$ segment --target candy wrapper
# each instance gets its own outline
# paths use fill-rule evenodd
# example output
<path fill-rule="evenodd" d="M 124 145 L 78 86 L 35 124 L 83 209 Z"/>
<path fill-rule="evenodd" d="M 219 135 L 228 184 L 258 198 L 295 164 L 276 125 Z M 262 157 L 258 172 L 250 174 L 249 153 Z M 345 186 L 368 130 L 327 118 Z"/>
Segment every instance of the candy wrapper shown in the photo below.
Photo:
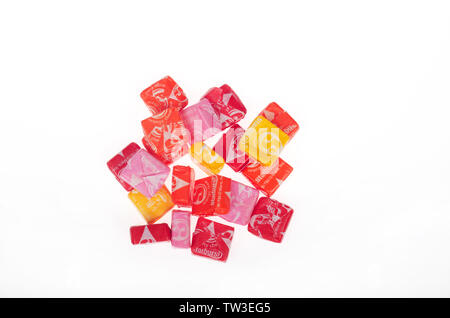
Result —
<path fill-rule="evenodd" d="M 184 125 L 183 121 L 181 118 L 179 111 L 173 108 L 169 108 L 157 114 L 142 121 L 141 124 L 145 135 L 143 143 L 147 150 L 156 155 L 163 163 L 170 164 L 184 155 L 188 152 L 188 143 L 190 139 L 190 134 Z"/>
<path fill-rule="evenodd" d="M 236 172 L 240 171 L 248 164 L 249 158 L 246 153 L 245 153 L 239 149 L 238 145 L 241 138 L 245 132 L 243 128 L 236 124 L 231 127 L 227 131 L 221 138 L 214 147 L 213 150 L 223 158 L 224 158 L 226 164 L 232 168 Z"/>
<path fill-rule="evenodd" d="M 195 181 L 192 211 L 192 215 L 205 216 L 210 216 L 214 215 L 225 214 L 229 212 L 230 206 L 231 184 L 231 179 L 223 176 L 219 176 L 215 175 L 200 179 Z"/>
<path fill-rule="evenodd" d="M 183 166 L 177 165 L 173 166 L 172 179 L 172 198 L 175 204 L 176 204 L 180 207 L 188 207 L 192 206 L 192 198 L 194 189 L 195 181 L 195 174 L 194 169 L 188 166 Z"/>
<path fill-rule="evenodd" d="M 201 101 L 196 104 L 186 108 L 181 111 L 180 113 L 186 127 L 189 131 L 191 135 L 191 144 L 203 141 L 221 132 L 221 124 L 219 120 L 219 116 L 211 105 L 206 99 L 202 99 Z"/>
<path fill-rule="evenodd" d="M 153 223 L 158 220 L 174 206 L 170 193 L 166 187 L 167 186 L 163 186 L 154 196 L 149 199 L 147 197 L 135 190 L 128 193 L 129 198 L 134 204 L 147 222 L 148 223 Z"/>
<path fill-rule="evenodd" d="M 190 248 L 190 211 L 174 210 L 172 212 L 172 221 L 171 225 L 172 229 L 172 235 L 171 240 L 172 246 L 180 248 Z"/>
<path fill-rule="evenodd" d="M 265 118 L 271 122 L 286 133 L 289 137 L 289 141 L 292 139 L 299 129 L 299 124 L 284 110 L 276 103 L 272 102 L 258 115 Z"/>
<path fill-rule="evenodd" d="M 290 165 L 280 158 L 278 158 L 275 163 L 271 166 L 267 167 L 262 165 L 254 160 L 250 160 L 250 163 L 242 170 L 242 174 L 251 182 L 253 186 L 259 190 L 268 197 L 272 196 L 275 192 L 291 173 L 293 169 Z"/>
<path fill-rule="evenodd" d="M 231 194 L 230 209 L 227 214 L 220 215 L 220 217 L 230 222 L 242 225 L 247 225 L 256 203 L 259 195 L 259 191 L 251 187 L 238 182 L 231 179 Z"/>
<path fill-rule="evenodd" d="M 193 234 L 191 250 L 193 254 L 210 258 L 216 260 L 223 261 L 227 260 L 234 232 L 234 228 L 223 224 L 212 221 L 202 217 L 200 217 L 197 222 L 195 230 Z"/>
<path fill-rule="evenodd" d="M 159 224 L 152 224 L 148 225 L 134 226 L 130 227 L 130 231 L 131 241 L 133 245 L 140 244 L 146 244 L 165 241 L 169 241 L 171 238 L 171 231 L 167 223 L 161 223 Z"/>
<path fill-rule="evenodd" d="M 119 177 L 120 172 L 124 169 L 128 161 L 140 148 L 136 143 L 132 142 L 126 147 L 122 151 L 107 162 L 107 166 L 114 175 L 119 182 L 127 191 L 132 191 L 133 187 Z"/>
<path fill-rule="evenodd" d="M 221 125 L 221 129 L 223 130 L 231 126 L 241 120 L 245 116 L 246 112 L 246 108 L 237 95 L 227 84 L 223 84 L 220 88 L 216 87 L 210 89 L 201 99 L 207 99 L 219 115 L 219 120 Z"/>
<path fill-rule="evenodd" d="M 190 151 L 191 156 L 193 160 L 202 171 L 209 175 L 215 175 L 220 173 L 223 168 L 225 163 L 223 158 L 205 144 L 203 142 L 199 142 L 192 145 Z"/>
<path fill-rule="evenodd" d="M 268 240 L 279 243 L 281 243 L 294 210 L 288 206 L 277 201 L 266 197 L 264 197 L 259 199 L 258 203 L 257 203 L 251 216 L 248 228 L 249 232 L 262 238 Z"/>
<path fill-rule="evenodd" d="M 168 166 L 163 163 L 143 149 L 139 149 L 132 157 L 128 159 L 126 166 L 120 171 L 119 176 L 121 179 L 129 184 L 138 191 L 149 198 L 153 197 L 158 190 L 162 187 L 169 174 L 170 170 Z"/>
<path fill-rule="evenodd" d="M 183 91 L 171 77 L 167 76 L 157 82 L 153 84 L 149 87 L 142 91 L 140 95 L 143 100 L 152 114 L 156 114 L 168 108 L 174 108 L 180 110 L 188 105 L 188 100 L 186 96 Z"/>

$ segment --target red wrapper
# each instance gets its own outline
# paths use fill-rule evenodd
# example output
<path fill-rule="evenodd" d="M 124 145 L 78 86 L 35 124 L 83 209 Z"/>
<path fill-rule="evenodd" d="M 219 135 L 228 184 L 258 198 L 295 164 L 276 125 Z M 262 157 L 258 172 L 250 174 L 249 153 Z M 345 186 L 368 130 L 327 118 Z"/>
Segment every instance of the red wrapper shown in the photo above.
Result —
<path fill-rule="evenodd" d="M 160 223 L 158 224 L 151 224 L 138 226 L 134 226 L 130 227 L 131 241 L 133 245 L 140 244 L 145 244 L 164 241 L 171 241 L 171 231 L 167 223 Z"/>
<path fill-rule="evenodd" d="M 234 232 L 234 228 L 230 226 L 215 222 L 202 217 L 200 217 L 197 222 L 196 228 L 193 234 L 191 248 L 193 254 L 210 258 L 216 260 L 223 261 L 227 260 Z"/>
<path fill-rule="evenodd" d="M 238 172 L 242 170 L 248 163 L 249 159 L 248 155 L 240 150 L 238 146 L 240 139 L 245 132 L 243 128 L 236 124 L 235 124 L 224 134 L 214 147 L 213 150 L 221 156 L 225 161 L 227 165 L 231 167 L 234 171 Z"/>
<path fill-rule="evenodd" d="M 128 161 L 140 148 L 136 143 L 132 142 L 126 147 L 122 151 L 107 162 L 107 166 L 114 175 L 119 182 L 125 189 L 126 191 L 130 191 L 134 188 L 119 177 L 120 172 L 126 167 Z"/>
<path fill-rule="evenodd" d="M 193 200 L 192 205 L 192 214 L 200 216 L 210 216 L 214 215 L 225 214 L 229 212 L 230 205 L 231 185 L 231 179 L 223 176 L 216 175 L 203 178 L 195 181 Z"/>
<path fill-rule="evenodd" d="M 289 136 L 289 140 L 292 139 L 299 129 L 299 124 L 284 110 L 276 103 L 272 102 L 265 108 L 263 110 L 259 115 L 265 118 L 282 130 Z"/>
<path fill-rule="evenodd" d="M 172 201 L 180 207 L 188 207 L 192 206 L 192 198 L 195 182 L 195 174 L 194 169 L 188 166 L 175 165 L 173 168 L 172 179 Z"/>
<path fill-rule="evenodd" d="M 179 112 L 175 109 L 169 108 L 153 116 L 141 121 L 141 123 L 145 136 L 143 140 L 143 144 L 149 152 L 153 153 L 165 163 L 168 164 L 172 163 L 176 160 L 184 155 L 188 152 L 189 132 L 185 127 Z"/>
<path fill-rule="evenodd" d="M 264 166 L 251 158 L 248 165 L 242 170 L 242 174 L 251 182 L 253 186 L 259 190 L 264 194 L 269 197 L 275 193 L 282 183 L 290 174 L 293 170 L 293 168 L 283 160 L 279 158 L 270 166 Z"/>
<path fill-rule="evenodd" d="M 168 108 L 174 108 L 180 110 L 188 105 L 188 100 L 186 96 L 183 91 L 177 84 L 170 76 L 167 76 L 153 84 L 149 87 L 142 91 L 140 95 L 143 100 L 152 114 L 156 114 Z"/>
<path fill-rule="evenodd" d="M 204 98 L 208 100 L 217 112 L 219 115 L 219 119 L 223 130 L 227 128 L 236 123 L 244 117 L 246 113 L 246 109 L 245 107 L 235 92 L 226 83 L 219 88 L 215 87 L 210 89 L 202 98 Z"/>
<path fill-rule="evenodd" d="M 280 243 L 282 240 L 294 210 L 288 206 L 277 201 L 266 197 L 264 197 L 260 198 L 253 211 L 248 227 L 248 231 L 253 234 L 267 240 Z"/>

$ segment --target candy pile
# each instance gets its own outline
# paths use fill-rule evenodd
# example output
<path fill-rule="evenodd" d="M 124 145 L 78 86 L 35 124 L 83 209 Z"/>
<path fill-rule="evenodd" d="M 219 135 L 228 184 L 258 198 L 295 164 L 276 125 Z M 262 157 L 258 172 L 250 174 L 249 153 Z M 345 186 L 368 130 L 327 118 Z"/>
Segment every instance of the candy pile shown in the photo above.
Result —
<path fill-rule="evenodd" d="M 233 227 L 206 219 L 211 216 L 219 216 L 229 222 L 241 225 L 248 225 L 248 231 L 264 239 L 275 242 L 281 242 L 294 210 L 288 206 L 270 198 L 294 169 L 279 157 L 282 150 L 300 128 L 295 120 L 276 103 L 270 103 L 255 119 L 246 131 L 237 124 L 246 114 L 246 108 L 233 90 L 227 85 L 210 89 L 199 102 L 188 107 L 188 100 L 184 92 L 171 77 L 167 76 L 143 91 L 141 97 L 153 115 L 141 122 L 144 135 L 142 142 L 145 149 L 132 142 L 106 164 L 129 196 L 148 224 L 130 227 L 131 244 L 143 244 L 170 240 L 173 247 L 190 248 L 194 254 L 222 261 L 227 259 L 234 232 Z M 193 167 L 174 165 L 172 169 L 172 187 L 170 192 L 164 184 L 170 173 L 169 165 L 189 152 L 192 159 L 208 176 L 196 180 Z M 245 185 L 219 174 L 225 164 L 246 177 L 253 187 Z M 171 227 L 165 223 L 154 224 L 176 205 L 192 211 L 173 209 Z M 212 149 L 203 142 L 207 139 L 228 129 Z M 191 237 L 191 215 L 198 216 L 196 227 Z M 260 191 L 266 196 L 258 199 Z"/>

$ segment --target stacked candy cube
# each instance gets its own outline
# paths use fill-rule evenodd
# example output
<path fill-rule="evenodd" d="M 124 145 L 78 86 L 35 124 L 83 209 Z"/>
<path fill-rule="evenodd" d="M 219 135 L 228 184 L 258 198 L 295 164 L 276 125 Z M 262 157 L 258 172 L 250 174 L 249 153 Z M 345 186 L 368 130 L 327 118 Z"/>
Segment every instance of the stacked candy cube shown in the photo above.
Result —
<path fill-rule="evenodd" d="M 179 248 L 190 248 L 193 254 L 223 261 L 227 260 L 235 228 L 207 219 L 212 216 L 219 216 L 229 222 L 248 227 L 249 232 L 263 239 L 281 243 L 294 210 L 290 207 L 270 198 L 294 169 L 279 157 L 282 150 L 292 139 L 300 127 L 295 120 L 276 103 L 271 103 L 259 113 L 246 131 L 237 124 L 246 114 L 246 108 L 235 92 L 227 85 L 210 89 L 199 102 L 188 107 L 188 100 L 184 92 L 171 77 L 167 76 L 144 90 L 140 95 L 153 116 L 141 121 L 144 134 L 142 141 L 145 149 L 132 142 L 106 164 L 127 193 L 129 198 L 141 213 L 147 224 L 132 226 L 130 232 L 132 244 L 145 244 L 170 240 L 173 246 Z M 192 160 L 209 176 L 195 179 L 194 169 L 188 166 L 173 165 L 171 193 L 164 185 L 170 173 L 170 165 L 189 152 Z M 219 174 L 226 163 L 234 171 L 245 176 L 253 187 L 240 183 Z M 171 229 L 167 223 L 155 223 L 176 205 L 180 208 L 172 210 Z M 211 148 L 205 143 L 207 139 L 223 132 L 219 141 Z M 191 216 L 199 217 L 191 239 Z M 266 196 L 259 198 L 259 191 Z"/>

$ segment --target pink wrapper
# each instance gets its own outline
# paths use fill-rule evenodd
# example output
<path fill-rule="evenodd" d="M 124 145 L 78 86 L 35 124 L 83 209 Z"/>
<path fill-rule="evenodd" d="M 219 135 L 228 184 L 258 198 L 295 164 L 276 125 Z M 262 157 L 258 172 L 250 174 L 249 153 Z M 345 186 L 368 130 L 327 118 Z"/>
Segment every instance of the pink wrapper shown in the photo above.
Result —
<path fill-rule="evenodd" d="M 259 191 L 249 186 L 243 184 L 233 180 L 231 182 L 231 196 L 230 209 L 228 213 L 220 216 L 224 219 L 230 222 L 242 225 L 248 225 L 253 209 L 256 204 L 259 195 Z"/>
<path fill-rule="evenodd" d="M 171 240 L 172 246 L 179 248 L 190 248 L 190 212 L 186 211 L 178 210 L 172 210 L 172 221 L 171 225 L 172 231 L 172 235 Z"/>
<path fill-rule="evenodd" d="M 221 132 L 221 124 L 218 115 L 207 99 L 203 99 L 196 104 L 186 108 L 181 111 L 180 113 L 186 127 L 189 131 L 191 135 L 191 144 L 198 142 L 203 141 Z"/>

